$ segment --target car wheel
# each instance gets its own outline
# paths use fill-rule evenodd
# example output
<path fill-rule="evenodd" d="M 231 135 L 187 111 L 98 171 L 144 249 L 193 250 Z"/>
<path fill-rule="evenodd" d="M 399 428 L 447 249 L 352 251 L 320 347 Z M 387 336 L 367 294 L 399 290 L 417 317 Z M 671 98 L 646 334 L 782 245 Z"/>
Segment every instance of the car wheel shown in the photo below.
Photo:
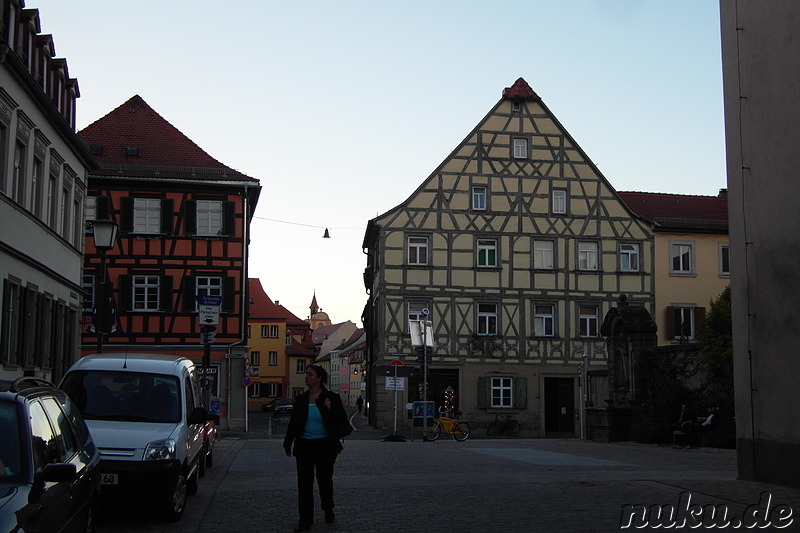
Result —
<path fill-rule="evenodd" d="M 205 461 L 206 467 L 210 467 L 213 466 L 213 448 L 209 448 L 207 455 L 205 457 Z"/>
<path fill-rule="evenodd" d="M 187 498 L 187 484 L 186 479 L 183 473 L 179 472 L 174 480 L 172 490 L 164 496 L 163 507 L 164 518 L 170 522 L 175 522 L 180 519 L 185 509 Z"/>
<path fill-rule="evenodd" d="M 97 503 L 97 499 L 98 498 L 94 497 L 88 506 L 87 510 L 85 523 L 84 530 L 85 533 L 95 533 L 95 514 Z"/>
<path fill-rule="evenodd" d="M 199 463 L 202 462 L 202 454 L 198 459 L 198 467 L 194 469 L 194 473 L 187 481 L 187 491 L 189 495 L 193 495 L 197 493 L 199 487 L 200 475 L 200 470 Z"/>
<path fill-rule="evenodd" d="M 206 473 L 207 459 L 207 453 L 209 450 L 207 446 L 208 445 L 204 445 L 202 449 L 200 458 L 198 462 L 199 470 L 199 476 L 204 477 Z"/>

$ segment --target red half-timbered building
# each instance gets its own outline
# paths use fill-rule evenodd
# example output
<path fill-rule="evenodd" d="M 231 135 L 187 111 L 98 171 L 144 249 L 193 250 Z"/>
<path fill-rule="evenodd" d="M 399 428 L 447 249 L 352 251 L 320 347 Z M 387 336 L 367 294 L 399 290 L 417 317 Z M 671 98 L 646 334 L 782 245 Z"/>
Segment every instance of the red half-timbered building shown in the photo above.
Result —
<path fill-rule="evenodd" d="M 198 317 L 197 295 L 221 296 L 219 320 L 210 352 L 211 369 L 205 370 L 211 382 L 212 409 L 219 407 L 223 428 L 246 427 L 245 360 L 247 356 L 248 258 L 249 227 L 260 193 L 259 181 L 229 168 L 204 151 L 161 116 L 137 95 L 79 132 L 100 167 L 89 175 L 86 247 L 83 286 L 86 295 L 82 333 L 82 356 L 97 351 L 98 343 L 95 325 L 95 290 L 105 262 L 113 302 L 112 325 L 101 346 L 103 352 L 167 353 L 188 357 L 202 364 L 204 349 Z M 93 243 L 91 221 L 110 219 L 118 225 L 118 235 L 114 247 L 102 256 Z"/>

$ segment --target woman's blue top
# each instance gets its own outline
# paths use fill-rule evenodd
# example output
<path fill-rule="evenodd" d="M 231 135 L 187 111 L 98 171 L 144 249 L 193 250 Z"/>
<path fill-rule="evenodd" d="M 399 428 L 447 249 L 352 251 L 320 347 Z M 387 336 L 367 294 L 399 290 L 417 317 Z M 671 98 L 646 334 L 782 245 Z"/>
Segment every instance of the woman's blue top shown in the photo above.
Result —
<path fill-rule="evenodd" d="M 309 406 L 308 418 L 304 429 L 301 438 L 306 439 L 320 439 L 325 438 L 329 435 L 318 407 L 315 403 Z"/>

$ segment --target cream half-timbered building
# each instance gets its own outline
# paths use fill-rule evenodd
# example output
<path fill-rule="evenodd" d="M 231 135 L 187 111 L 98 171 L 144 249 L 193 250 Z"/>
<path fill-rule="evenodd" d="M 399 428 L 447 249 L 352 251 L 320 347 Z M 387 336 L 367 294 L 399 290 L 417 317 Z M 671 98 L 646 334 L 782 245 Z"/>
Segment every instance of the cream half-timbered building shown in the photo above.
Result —
<path fill-rule="evenodd" d="M 640 305 L 653 312 L 653 238 L 648 224 L 630 211 L 604 177 L 531 88 L 521 77 L 478 125 L 405 202 L 369 222 L 363 243 L 368 260 L 364 281 L 370 297 L 364 315 L 368 349 L 370 418 L 377 427 L 392 427 L 394 396 L 377 370 L 401 354 L 414 354 L 408 321 L 422 319 L 422 310 L 428 308 L 434 339 L 428 374 L 428 398 L 439 407 L 459 409 L 478 433 L 499 413 L 512 414 L 531 436 L 579 434 L 583 384 L 589 382 L 587 400 L 605 405 L 606 350 L 599 331 L 605 314 L 624 293 L 631 305 Z M 422 398 L 422 371 L 409 378 L 399 401 L 399 425 L 408 432 L 411 425 L 402 406 Z M 420 365 L 414 356 L 405 358 L 405 364 Z M 591 380 L 582 379 L 588 369 Z"/>

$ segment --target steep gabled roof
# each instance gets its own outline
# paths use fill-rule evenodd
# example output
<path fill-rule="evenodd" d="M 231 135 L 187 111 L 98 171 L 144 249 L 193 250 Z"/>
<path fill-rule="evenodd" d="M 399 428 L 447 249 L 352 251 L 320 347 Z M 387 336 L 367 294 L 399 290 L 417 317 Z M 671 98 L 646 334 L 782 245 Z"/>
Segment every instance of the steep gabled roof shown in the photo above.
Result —
<path fill-rule="evenodd" d="M 728 221 L 728 205 L 727 192 L 723 190 L 718 196 L 699 196 L 658 193 L 634 192 L 618 192 L 618 194 L 631 210 L 643 218 L 654 223 L 657 230 L 674 229 L 718 230 L 727 229 Z"/>
<path fill-rule="evenodd" d="M 249 295 L 251 302 L 249 306 L 249 319 L 254 320 L 285 320 L 288 325 L 309 325 L 305 321 L 299 318 L 283 306 L 272 301 L 263 288 L 260 279 L 256 278 L 249 278 Z"/>
<path fill-rule="evenodd" d="M 233 170 L 211 156 L 148 105 L 139 95 L 135 95 L 126 102 L 79 132 L 79 136 L 89 145 L 93 155 L 103 169 L 116 171 L 122 169 L 138 171 L 138 175 L 146 176 L 145 170 L 156 172 L 160 177 L 185 169 L 194 169 L 195 178 L 213 175 L 216 180 L 223 176 L 225 180 L 248 181 L 258 182 L 257 180 Z"/>
<path fill-rule="evenodd" d="M 539 100 L 538 96 L 524 79 L 520 76 L 511 87 L 505 88 L 502 94 L 502 99 L 519 100 Z"/>

